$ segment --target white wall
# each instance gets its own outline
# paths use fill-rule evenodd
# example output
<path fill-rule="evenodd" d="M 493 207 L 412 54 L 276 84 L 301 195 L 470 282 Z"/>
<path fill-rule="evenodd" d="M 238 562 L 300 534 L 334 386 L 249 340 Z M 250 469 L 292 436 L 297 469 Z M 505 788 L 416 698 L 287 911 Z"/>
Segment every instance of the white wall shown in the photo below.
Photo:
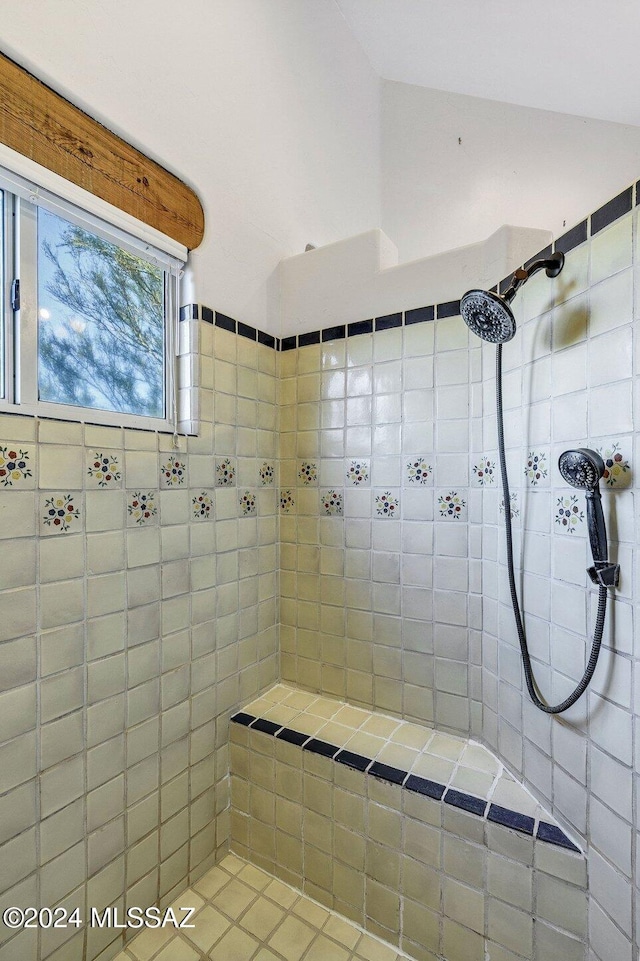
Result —
<path fill-rule="evenodd" d="M 283 260 L 279 269 L 279 287 L 283 337 L 367 319 L 418 307 L 458 300 L 467 289 L 478 287 L 485 289 L 496 283 L 546 246 L 552 238 L 547 231 L 504 226 L 483 242 L 399 265 L 397 249 L 382 230 L 375 230 Z"/>
<path fill-rule="evenodd" d="M 395 82 L 382 81 L 382 228 L 398 247 L 401 262 L 481 241 L 505 223 L 549 230 L 557 236 L 617 194 L 640 175 L 640 128 L 517 106 Z"/>
<path fill-rule="evenodd" d="M 335 6 L 325 0 L 185 0 L 177 6 L 169 0 L 136 0 L 132 3 L 91 0 L 0 0 L 0 49 L 193 186 L 204 204 L 207 228 L 204 243 L 193 257 L 193 298 L 259 327 L 277 332 L 277 295 L 272 276 L 280 259 L 303 250 L 306 243 L 325 244 L 379 225 L 379 81 Z"/>

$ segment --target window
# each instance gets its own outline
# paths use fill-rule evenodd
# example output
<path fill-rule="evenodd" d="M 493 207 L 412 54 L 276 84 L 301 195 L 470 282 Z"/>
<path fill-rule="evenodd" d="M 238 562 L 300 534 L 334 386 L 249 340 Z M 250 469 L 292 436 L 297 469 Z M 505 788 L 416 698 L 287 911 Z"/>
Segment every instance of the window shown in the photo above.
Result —
<path fill-rule="evenodd" d="M 3 409 L 90 422 L 171 430 L 176 430 L 176 371 L 178 288 L 182 262 L 86 211 L 13 175 L 0 171 L 2 234 L 0 240 L 3 268 L 0 284 L 2 311 L 0 330 L 0 395 Z"/>

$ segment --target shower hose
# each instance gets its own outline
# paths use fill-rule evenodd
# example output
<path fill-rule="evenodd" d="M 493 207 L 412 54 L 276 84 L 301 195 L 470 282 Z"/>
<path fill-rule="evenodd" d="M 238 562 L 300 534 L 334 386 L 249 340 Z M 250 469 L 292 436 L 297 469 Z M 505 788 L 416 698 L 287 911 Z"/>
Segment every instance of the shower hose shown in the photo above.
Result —
<path fill-rule="evenodd" d="M 529 694 L 535 706 L 542 711 L 549 714 L 560 714 L 575 704 L 588 686 L 593 676 L 599 656 L 604 626 L 607 596 L 607 589 L 603 585 L 599 586 L 598 602 L 596 622 L 589 660 L 582 678 L 574 690 L 567 698 L 557 705 L 548 705 L 538 696 L 524 626 L 517 595 L 514 571 L 513 544 L 509 486 L 506 465 L 504 437 L 502 392 L 502 344 L 496 344 L 496 408 L 499 458 L 502 484 L 505 521 L 505 533 L 508 575 L 511 600 L 519 641 L 526 683 Z"/>

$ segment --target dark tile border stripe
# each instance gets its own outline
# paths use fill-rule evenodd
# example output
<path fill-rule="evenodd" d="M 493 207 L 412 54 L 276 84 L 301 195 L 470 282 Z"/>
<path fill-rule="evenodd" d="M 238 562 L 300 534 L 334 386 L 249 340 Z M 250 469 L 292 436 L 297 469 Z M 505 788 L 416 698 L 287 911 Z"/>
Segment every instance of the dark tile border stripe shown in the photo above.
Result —
<path fill-rule="evenodd" d="M 375 318 L 375 330 L 378 331 L 402 327 L 402 313 L 399 312 Z"/>
<path fill-rule="evenodd" d="M 276 735 L 277 738 L 297 746 L 301 746 L 308 740 L 310 736 L 293 730 L 288 728 L 282 728 Z"/>
<path fill-rule="evenodd" d="M 368 768 L 371 763 L 371 759 L 365 757 L 343 749 L 335 756 L 335 760 L 339 763 L 343 764 L 356 770 L 363 772 Z"/>
<path fill-rule="evenodd" d="M 460 311 L 460 301 L 458 300 L 442 303 L 437 305 L 437 319 L 445 319 L 459 315 Z"/>
<path fill-rule="evenodd" d="M 416 308 L 405 311 L 405 326 L 409 326 L 417 323 L 430 322 L 434 320 L 435 316 L 435 306 L 424 306 L 426 307 Z"/>
<path fill-rule="evenodd" d="M 402 785 L 403 781 L 408 777 L 408 772 L 402 770 L 374 760 L 367 772 L 375 777 L 398 785 Z"/>
<path fill-rule="evenodd" d="M 537 839 L 581 854 L 580 850 L 558 826 L 540 820 L 534 835 L 535 822 L 533 818 L 516 811 L 502 807 L 472 795 L 451 788 L 447 789 L 444 785 L 352 752 L 293 729 L 281 726 L 264 718 L 256 718 L 247 712 L 238 712 L 231 717 L 230 721 L 299 747 L 306 751 L 331 759 L 352 769 L 402 787 L 408 791 L 428 797 L 464 811 L 496 824 L 533 836 Z"/>
<path fill-rule="evenodd" d="M 632 210 L 632 186 L 624 191 L 601 207 L 591 215 L 591 237 L 600 231 L 627 213 Z"/>
<path fill-rule="evenodd" d="M 258 342 L 263 345 L 269 347 L 277 349 L 276 344 L 276 338 L 269 334 L 265 333 L 261 331 L 258 331 Z"/>
<path fill-rule="evenodd" d="M 587 240 L 587 220 L 585 220 L 572 228 L 555 241 L 554 250 L 562 252 L 566 254 L 576 247 L 580 245 Z"/>
<path fill-rule="evenodd" d="M 533 835 L 535 822 L 534 818 L 513 811 L 492 803 L 489 808 L 487 816 L 487 820 L 515 829 L 529 835 Z"/>
<path fill-rule="evenodd" d="M 345 325 L 338 325 L 336 326 L 323 329 L 321 333 L 322 337 L 322 342 L 333 341 L 333 340 L 344 339 L 346 336 L 346 329 Z"/>
<path fill-rule="evenodd" d="M 340 748 L 327 742 L 314 738 L 310 738 L 303 746 L 303 750 L 320 755 L 327 758 L 333 758 L 339 752 Z"/>
<path fill-rule="evenodd" d="M 282 726 L 266 719 L 259 718 L 251 724 L 251 728 L 267 734 L 274 735 L 279 731 Z"/>
<path fill-rule="evenodd" d="M 347 327 L 348 332 L 348 336 L 355 336 L 365 334 L 373 333 L 373 320 L 364 320 L 359 322 L 349 323 Z"/>
<path fill-rule="evenodd" d="M 303 333 L 298 335 L 298 346 L 301 347 L 315 345 L 320 343 L 320 331 L 316 330 Z"/>
<path fill-rule="evenodd" d="M 241 322 L 238 322 L 237 327 L 237 331 L 238 335 L 254 341 L 257 339 L 257 332 L 255 328 Z"/>
<path fill-rule="evenodd" d="M 488 803 L 486 800 L 449 788 L 444 795 L 444 802 L 446 803 L 483 818 Z"/>
<path fill-rule="evenodd" d="M 560 828 L 547 822 L 539 821 L 536 837 L 539 840 L 544 841 L 566 848 L 577 853 L 581 853 L 579 848 L 568 838 Z"/>
<path fill-rule="evenodd" d="M 409 775 L 404 785 L 407 790 L 427 796 L 440 801 L 446 789 L 444 785 L 432 781 L 415 775 Z"/>
<path fill-rule="evenodd" d="M 215 315 L 215 325 L 232 333 L 236 333 L 236 321 L 233 319 L 223 314 L 216 312 Z"/>
<path fill-rule="evenodd" d="M 254 716 L 244 712 L 239 712 L 231 717 L 231 721 L 248 727 L 257 719 Z"/>

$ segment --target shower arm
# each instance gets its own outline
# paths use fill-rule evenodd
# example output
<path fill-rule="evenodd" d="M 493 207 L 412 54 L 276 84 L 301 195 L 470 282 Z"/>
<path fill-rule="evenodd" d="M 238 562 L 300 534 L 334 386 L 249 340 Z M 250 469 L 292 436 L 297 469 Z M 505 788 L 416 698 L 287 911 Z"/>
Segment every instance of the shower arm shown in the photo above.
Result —
<path fill-rule="evenodd" d="M 527 281 L 532 275 L 544 268 L 548 277 L 551 278 L 558 276 L 564 264 L 564 253 L 558 252 L 551 257 L 535 261 L 527 268 L 519 268 L 514 272 L 509 286 L 505 292 L 501 295 L 503 300 L 508 304 L 512 301 L 518 291 Z"/>

